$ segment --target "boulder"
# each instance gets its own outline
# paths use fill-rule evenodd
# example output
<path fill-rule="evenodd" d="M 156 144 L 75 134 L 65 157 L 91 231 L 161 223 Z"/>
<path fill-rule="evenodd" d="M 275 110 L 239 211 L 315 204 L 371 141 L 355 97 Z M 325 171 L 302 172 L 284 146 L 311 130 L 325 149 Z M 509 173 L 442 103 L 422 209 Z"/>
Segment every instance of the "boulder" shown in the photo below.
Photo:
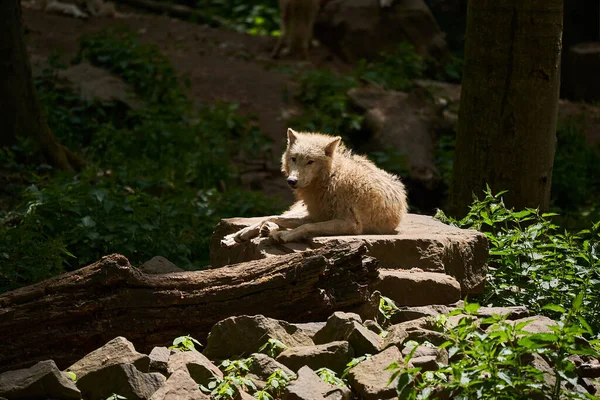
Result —
<path fill-rule="evenodd" d="M 210 396 L 201 392 L 198 385 L 185 370 L 181 369 L 174 372 L 167 380 L 164 385 L 159 388 L 151 397 L 150 400 L 210 400 Z"/>
<path fill-rule="evenodd" d="M 436 129 L 443 119 L 440 108 L 435 105 L 426 91 L 422 89 L 415 89 L 409 93 L 390 91 L 374 87 L 360 87 L 350 89 L 347 94 L 352 104 L 364 113 L 363 126 L 371 133 L 364 143 L 356 149 L 362 153 L 383 152 L 393 149 L 406 156 L 406 167 L 410 181 L 415 181 L 429 191 L 436 189 L 442 180 L 435 162 L 434 142 Z"/>
<path fill-rule="evenodd" d="M 307 323 L 292 323 L 293 326 L 295 326 L 312 338 L 316 333 L 317 332 L 325 326 L 325 322 L 309 322 Z"/>
<path fill-rule="evenodd" d="M 223 373 L 204 355 L 196 351 L 179 351 L 174 353 L 169 357 L 167 371 L 169 375 L 179 370 L 184 370 L 196 382 L 205 386 L 212 380 L 215 378 L 223 379 Z"/>
<path fill-rule="evenodd" d="M 50 399 L 60 400 L 81 399 L 81 394 L 79 390 L 72 379 L 60 371 L 53 360 L 48 360 L 39 362 L 32 367 L 28 368 L 5 372 L 0 375 L 0 397 L 4 397 L 11 400 L 17 400 L 21 399 L 25 400 Z"/>
<path fill-rule="evenodd" d="M 390 7 L 381 8 L 379 1 L 367 0 L 328 0 L 322 8 L 315 24 L 315 36 L 325 45 L 347 62 L 353 63 L 362 58 L 373 59 L 381 52 L 394 50 L 400 42 L 407 41 L 413 45 L 417 53 L 440 59 L 447 57 L 448 52 L 444 36 L 427 5 L 423 0 L 413 0 L 393 1 Z"/>
<path fill-rule="evenodd" d="M 331 385 L 325 382 L 313 371 L 309 367 L 305 366 L 298 371 L 298 378 L 286 385 L 284 398 L 287 400 L 319 400 L 323 399 L 330 400 L 348 400 L 352 399 L 352 394 L 349 388 Z"/>
<path fill-rule="evenodd" d="M 398 306 L 421 306 L 431 304 L 449 304 L 461 299 L 461 287 L 457 280 L 451 276 L 442 273 L 422 272 L 418 272 L 398 270 L 379 270 L 379 278 L 374 287 L 382 293 L 382 295 L 391 298 Z"/>
<path fill-rule="evenodd" d="M 363 361 L 354 367 L 349 371 L 348 376 L 351 386 L 359 395 L 361 399 L 370 400 L 379 400 L 396 398 L 395 381 L 388 385 L 388 383 L 394 371 L 386 370 L 386 368 L 394 362 L 402 363 L 402 355 L 400 351 L 397 347 L 392 346 L 380 353 L 375 355 L 368 359 Z"/>
<path fill-rule="evenodd" d="M 265 354 L 261 353 L 253 353 L 252 356 L 252 362 L 250 365 L 250 372 L 258 377 L 263 380 L 265 380 L 273 373 L 277 370 L 281 370 L 292 379 L 295 379 L 297 376 L 295 372 L 290 369 L 286 366 Z"/>
<path fill-rule="evenodd" d="M 488 255 L 488 244 L 486 236 L 482 232 L 457 228 L 447 225 L 428 216 L 413 214 L 409 214 L 399 227 L 399 233 L 394 235 L 356 235 L 316 237 L 303 242 L 273 245 L 268 238 L 259 238 L 231 247 L 222 244 L 221 240 L 227 235 L 255 223 L 262 221 L 262 217 L 250 218 L 233 218 L 221 220 L 211 238 L 211 264 L 214 268 L 246 261 L 261 259 L 331 245 L 366 243 L 368 254 L 377 259 L 382 267 L 390 269 L 409 269 L 416 267 L 428 272 L 436 272 L 445 273 L 457 279 L 461 286 L 461 297 L 482 291 L 485 278 L 485 266 Z"/>
<path fill-rule="evenodd" d="M 367 354 L 375 354 L 380 350 L 384 340 L 378 335 L 366 328 L 359 322 L 360 318 L 357 314 L 349 313 L 336 312 L 329 318 L 325 327 L 315 334 L 314 339 L 315 344 L 324 344 L 336 341 L 348 341 L 354 351 L 355 356 L 361 356 Z"/>
<path fill-rule="evenodd" d="M 522 322 L 529 321 L 531 322 L 523 328 L 523 331 L 534 333 L 551 333 L 555 332 L 550 328 L 553 326 L 558 326 L 557 322 L 545 316 L 535 315 L 536 316 L 522 318 L 514 320 L 505 321 L 510 324 L 516 325 Z M 487 331 L 491 330 L 491 326 Z"/>
<path fill-rule="evenodd" d="M 435 317 L 441 314 L 448 314 L 452 309 L 445 305 L 429 305 L 427 306 L 401 306 L 398 311 L 391 316 L 390 321 L 391 324 L 395 324 L 399 323 L 413 320 L 418 319 L 424 317 Z"/>
<path fill-rule="evenodd" d="M 128 399 L 148 399 L 165 383 L 166 379 L 161 373 L 144 373 L 137 370 L 135 366 L 131 364 L 114 364 L 100 368 L 88 373 L 83 377 L 77 380 L 77 386 L 80 390 L 84 399 L 89 400 L 104 400 L 112 394 L 117 394 Z"/>
<path fill-rule="evenodd" d="M 164 347 L 154 347 L 149 355 L 150 363 L 149 368 L 149 372 L 156 372 L 167 373 L 168 363 L 171 352 L 168 348 Z"/>
<path fill-rule="evenodd" d="M 314 370 L 324 367 L 332 370 L 341 376 L 347 364 L 354 356 L 354 351 L 347 341 L 336 341 L 325 344 L 310 346 L 300 346 L 287 349 L 277 356 L 276 360 L 297 372 L 301 367 L 306 366 Z"/>
<path fill-rule="evenodd" d="M 186 271 L 178 267 L 165 258 L 161 256 L 156 256 L 142 264 L 139 268 L 141 271 L 147 274 L 163 274 L 177 272 L 182 272 Z"/>
<path fill-rule="evenodd" d="M 67 368 L 67 370 L 76 374 L 77 380 L 80 380 L 90 373 L 112 365 L 123 364 L 133 364 L 138 371 L 145 372 L 149 371 L 150 358 L 146 355 L 136 351 L 133 344 L 124 337 L 119 336 L 111 340 L 101 347 L 91 352 L 84 357 Z"/>
<path fill-rule="evenodd" d="M 286 322 L 265 317 L 261 315 L 254 316 L 238 316 L 225 319 L 212 326 L 203 354 L 210 359 L 226 359 L 246 357 L 255 352 L 271 338 L 279 340 L 289 347 L 310 345 L 314 344 L 310 336 L 299 328 Z"/>
<path fill-rule="evenodd" d="M 133 109 L 141 108 L 142 104 L 136 96 L 132 88 L 120 78 L 101 68 L 96 67 L 86 62 L 85 62 L 68 67 L 67 69 L 58 71 L 58 77 L 65 79 L 70 82 L 76 92 L 84 99 L 88 101 L 119 102 L 124 104 Z"/>

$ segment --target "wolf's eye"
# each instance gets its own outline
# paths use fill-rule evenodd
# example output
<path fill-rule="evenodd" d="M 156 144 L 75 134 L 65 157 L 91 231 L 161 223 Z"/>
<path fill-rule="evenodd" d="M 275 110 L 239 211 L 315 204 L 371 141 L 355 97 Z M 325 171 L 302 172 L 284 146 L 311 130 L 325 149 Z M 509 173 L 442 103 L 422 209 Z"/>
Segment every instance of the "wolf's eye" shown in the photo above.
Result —
<path fill-rule="evenodd" d="M 295 163 L 296 162 L 296 158 L 294 156 L 293 158 L 292 156 L 291 161 Z"/>
<path fill-rule="evenodd" d="M 313 164 L 313 162 L 315 161 L 311 160 L 307 162 L 308 165 Z"/>

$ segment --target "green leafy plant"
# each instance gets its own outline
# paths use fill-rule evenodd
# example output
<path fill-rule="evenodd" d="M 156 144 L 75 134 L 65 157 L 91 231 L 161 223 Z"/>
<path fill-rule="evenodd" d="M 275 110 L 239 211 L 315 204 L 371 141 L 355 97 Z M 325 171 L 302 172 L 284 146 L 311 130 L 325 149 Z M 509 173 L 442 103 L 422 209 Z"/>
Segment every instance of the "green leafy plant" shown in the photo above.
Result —
<path fill-rule="evenodd" d="M 372 355 L 367 353 L 365 355 L 354 358 L 349 362 L 346 365 L 346 367 L 343 372 L 341 378 L 344 379 L 346 378 L 350 370 L 357 365 L 362 362 L 372 357 Z"/>
<path fill-rule="evenodd" d="M 113 394 L 106 399 L 107 400 L 126 400 L 127 398 L 123 396 L 117 394 Z"/>
<path fill-rule="evenodd" d="M 248 358 L 239 360 L 223 360 L 219 367 L 225 374 L 223 379 L 217 378 L 210 381 L 207 386 L 200 385 L 200 389 L 205 392 L 210 394 L 212 399 L 232 399 L 239 395 L 240 390 L 246 390 L 251 389 L 255 391 L 257 390 L 256 386 L 253 381 L 245 376 L 249 371 L 249 367 L 253 359 Z"/>
<path fill-rule="evenodd" d="M 449 315 L 465 315 L 453 326 L 446 326 L 444 332 L 450 339 L 440 347 L 449 349 L 450 365 L 441 366 L 439 370 L 421 373 L 420 369 L 406 367 L 416 348 L 406 357 L 404 364 L 394 363 L 387 368 L 395 371 L 390 382 L 397 379 L 396 384 L 399 399 L 424 399 L 442 396 L 452 398 L 479 398 L 502 399 L 529 398 L 591 398 L 585 393 L 580 393 L 573 389 L 576 383 L 573 364 L 568 360 L 568 356 L 574 354 L 588 354 L 598 357 L 598 352 L 578 338 L 584 333 L 591 334 L 591 329 L 581 315 L 584 294 L 579 293 L 568 312 L 559 306 L 549 305 L 550 309 L 562 313 L 558 325 L 552 327 L 552 332 L 533 333 L 526 330 L 529 321 L 514 323 L 506 322 L 506 317 L 494 316 L 480 320 L 476 316 L 479 305 L 466 302 L 464 307 Z M 548 359 L 553 371 L 544 375 L 544 371 L 534 367 L 533 362 L 536 357 Z M 481 329 L 482 325 L 489 326 L 485 331 Z M 548 384 L 553 378 L 554 384 Z"/>
<path fill-rule="evenodd" d="M 484 199 L 474 201 L 468 213 L 460 222 L 447 217 L 440 211 L 435 218 L 460 227 L 481 230 L 486 234 L 490 247 L 486 291 L 475 299 L 484 304 L 498 306 L 525 305 L 535 313 L 541 313 L 553 318 L 558 315 L 543 307 L 549 304 L 556 304 L 565 309 L 572 303 L 577 293 L 584 292 L 582 313 L 584 318 L 591 322 L 596 332 L 600 327 L 600 222 L 593 224 L 589 228 L 576 233 L 565 232 L 561 233 L 551 219 L 556 214 L 545 214 L 533 209 L 517 211 L 505 207 L 501 197 L 504 191 L 493 195 L 488 187 Z"/>
<path fill-rule="evenodd" d="M 332 385 L 345 387 L 347 386 L 345 382 L 341 379 L 337 377 L 335 371 L 325 367 L 324 367 L 317 369 L 315 372 L 323 381 Z"/>
<path fill-rule="evenodd" d="M 394 301 L 388 297 L 384 296 L 380 296 L 379 305 L 379 312 L 384 318 L 384 323 L 387 323 L 392 316 L 400 310 L 396 305 Z"/>
<path fill-rule="evenodd" d="M 283 397 L 283 391 L 291 379 L 283 370 L 277 368 L 268 378 L 265 387 L 261 390 L 254 393 L 254 397 L 260 400 L 269 400 L 278 399 Z"/>
<path fill-rule="evenodd" d="M 278 340 L 273 338 L 269 338 L 267 342 L 257 350 L 264 353 L 273 358 L 275 358 L 288 347 L 284 343 Z"/>
<path fill-rule="evenodd" d="M 198 341 L 189 335 L 181 336 L 173 340 L 173 344 L 168 349 L 178 349 L 182 351 L 199 351 L 196 349 L 196 345 L 200 347 L 203 345 Z"/>

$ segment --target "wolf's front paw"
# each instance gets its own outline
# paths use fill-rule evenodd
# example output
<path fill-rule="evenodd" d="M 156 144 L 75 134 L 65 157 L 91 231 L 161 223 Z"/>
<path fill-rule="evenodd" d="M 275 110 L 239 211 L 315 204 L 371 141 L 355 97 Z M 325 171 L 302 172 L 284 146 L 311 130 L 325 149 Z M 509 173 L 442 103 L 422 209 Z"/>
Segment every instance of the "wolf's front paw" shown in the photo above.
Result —
<path fill-rule="evenodd" d="M 279 225 L 273 222 L 267 221 L 266 221 L 261 224 L 259 232 L 261 237 L 267 237 L 269 236 L 280 229 Z"/>
<path fill-rule="evenodd" d="M 298 241 L 300 238 L 295 232 L 291 231 L 275 231 L 277 232 L 273 232 L 270 236 L 270 240 L 275 243 L 285 243 Z"/>

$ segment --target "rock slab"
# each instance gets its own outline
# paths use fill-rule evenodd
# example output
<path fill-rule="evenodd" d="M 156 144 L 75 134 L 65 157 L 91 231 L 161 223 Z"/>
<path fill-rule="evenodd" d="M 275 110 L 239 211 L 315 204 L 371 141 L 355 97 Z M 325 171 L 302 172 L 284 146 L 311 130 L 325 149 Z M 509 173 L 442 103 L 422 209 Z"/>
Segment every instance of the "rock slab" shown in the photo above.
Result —
<path fill-rule="evenodd" d="M 428 272 L 444 273 L 453 277 L 461 284 L 461 297 L 482 292 L 485 279 L 485 265 L 487 261 L 489 247 L 486 236 L 482 232 L 457 228 L 447 225 L 428 216 L 413 214 L 408 214 L 406 218 L 400 225 L 396 235 L 357 235 L 316 237 L 303 242 L 273 245 L 268 238 L 256 238 L 248 242 L 231 247 L 222 245 L 221 241 L 225 236 L 250 225 L 261 221 L 263 217 L 249 218 L 231 218 L 222 220 L 217 226 L 211 238 L 210 255 L 212 268 L 254 260 L 322 247 L 328 245 L 366 243 L 369 255 L 377 259 L 383 268 L 394 269 L 405 269 L 418 268 Z"/>
<path fill-rule="evenodd" d="M 60 400 L 81 399 L 81 394 L 72 379 L 68 377 L 60 371 L 53 360 L 42 361 L 29 368 L 11 371 L 0 374 L 0 397 L 12 400 L 25 400 L 50 399 Z"/>

